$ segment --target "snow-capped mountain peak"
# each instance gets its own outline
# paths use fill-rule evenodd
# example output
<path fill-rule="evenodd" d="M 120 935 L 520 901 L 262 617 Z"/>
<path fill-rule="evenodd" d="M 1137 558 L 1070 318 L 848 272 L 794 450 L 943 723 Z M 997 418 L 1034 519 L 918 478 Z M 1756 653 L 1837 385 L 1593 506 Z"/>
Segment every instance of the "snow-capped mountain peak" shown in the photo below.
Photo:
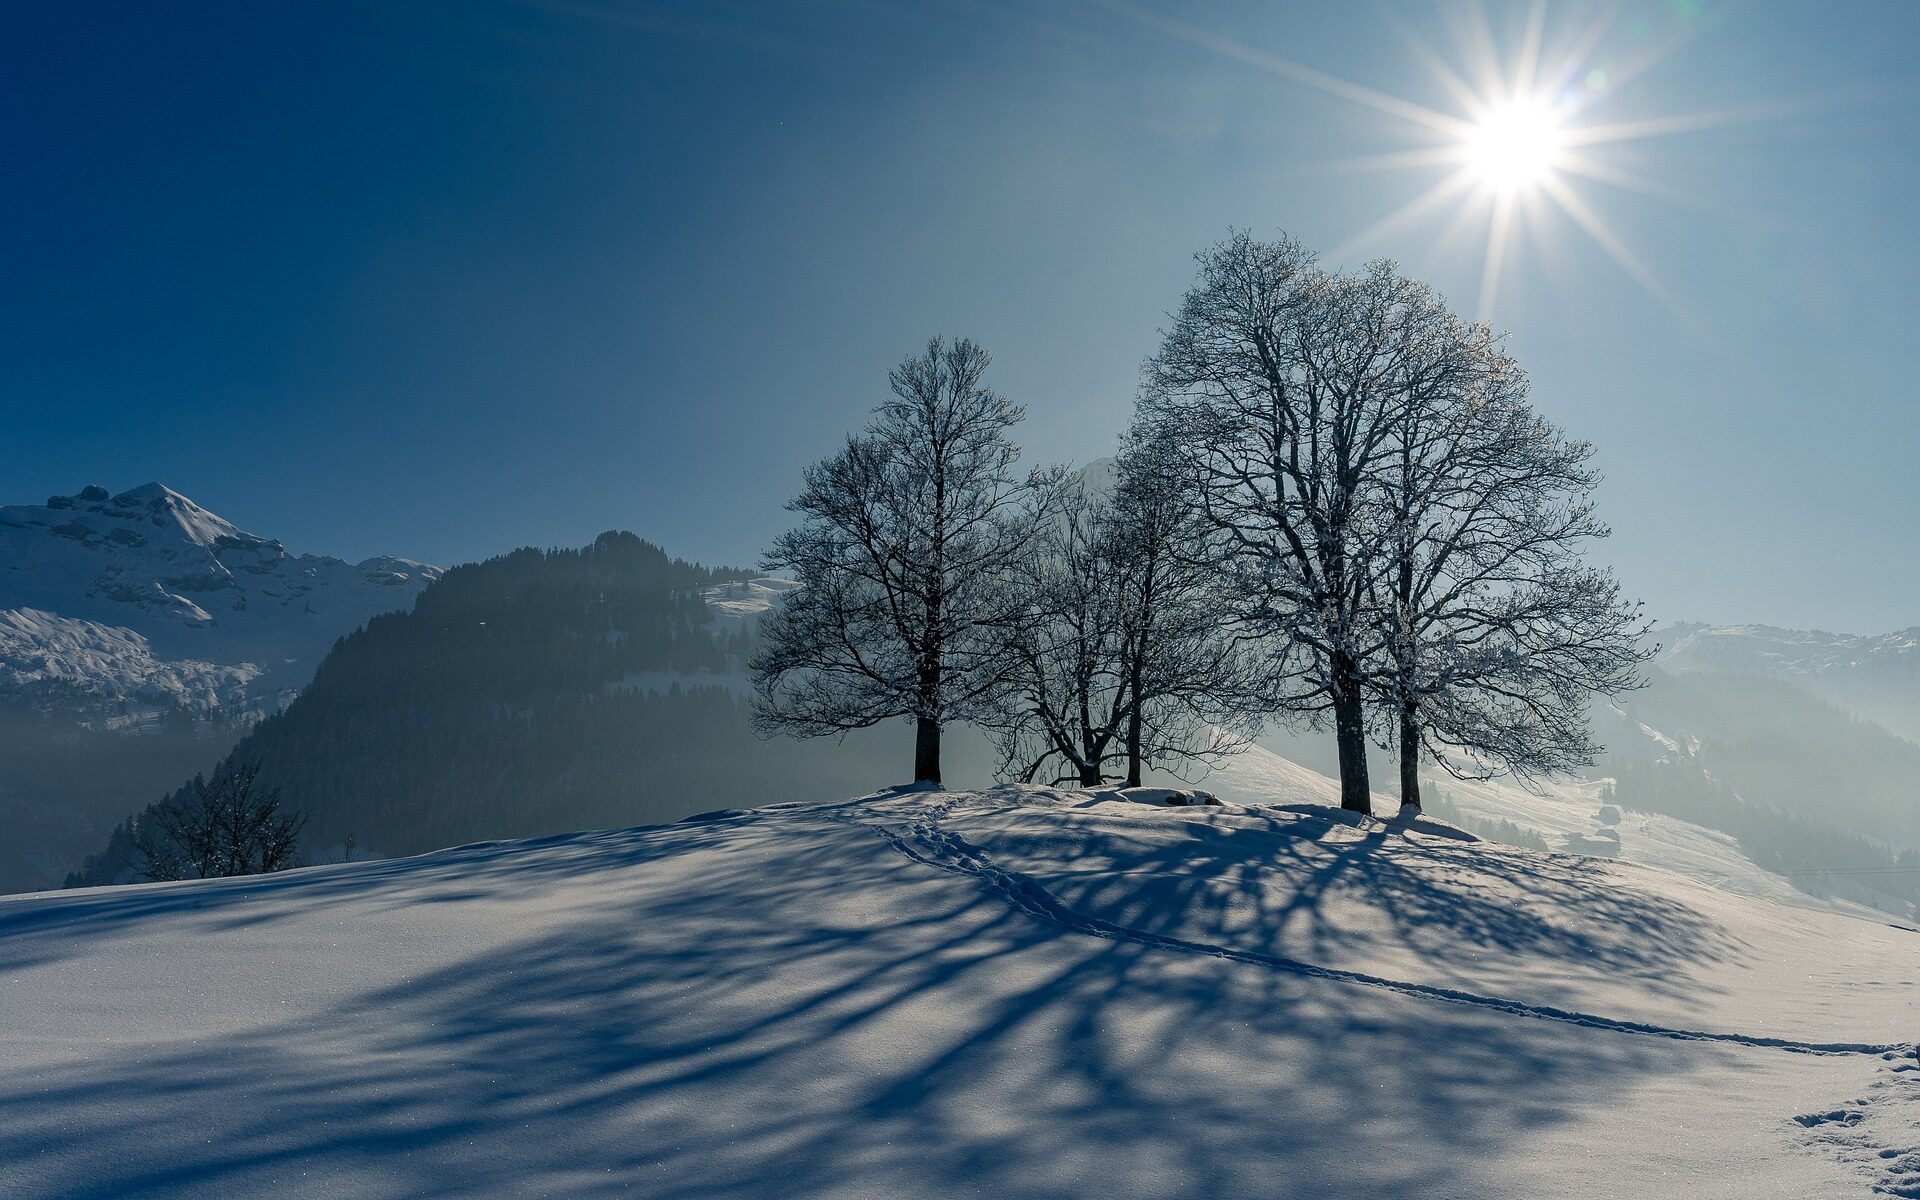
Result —
<path fill-rule="evenodd" d="M 209 547 L 223 544 L 242 545 L 267 544 L 268 540 L 247 532 L 197 504 L 189 498 L 159 482 L 151 482 L 109 497 L 95 484 L 70 497 L 50 497 L 47 507 L 50 512 L 82 512 L 120 522 L 131 521 L 150 525 L 191 544 Z M 85 529 L 86 522 L 69 522 Z"/>
<path fill-rule="evenodd" d="M 42 504 L 0 507 L 0 614 L 13 613 L 0 643 L 0 695 L 63 690 L 82 710 L 128 705 L 173 696 L 193 712 L 216 708 L 269 711 L 301 685 L 331 642 L 381 612 L 404 608 L 441 570 L 407 558 L 380 556 L 355 564 L 331 556 L 291 555 L 281 541 L 252 533 L 159 481 L 115 493 L 94 484 Z"/>

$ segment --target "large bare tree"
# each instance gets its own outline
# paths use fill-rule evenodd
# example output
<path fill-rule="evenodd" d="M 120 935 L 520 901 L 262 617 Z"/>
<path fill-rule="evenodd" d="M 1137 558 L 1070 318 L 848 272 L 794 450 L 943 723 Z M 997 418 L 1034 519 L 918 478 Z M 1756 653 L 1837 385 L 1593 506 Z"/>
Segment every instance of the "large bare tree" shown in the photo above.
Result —
<path fill-rule="evenodd" d="M 1184 474 L 1221 582 L 1222 616 L 1260 644 L 1267 662 L 1264 701 L 1277 712 L 1332 722 L 1338 744 L 1342 808 L 1369 811 L 1367 675 L 1384 645 L 1373 583 L 1384 541 L 1373 496 L 1387 464 L 1408 378 L 1427 349 L 1422 333 L 1439 302 L 1428 289 L 1377 263 L 1352 276 L 1329 275 L 1294 241 L 1261 242 L 1239 232 L 1199 255 L 1200 274 L 1143 374 L 1142 416 L 1173 434 L 1183 452 Z"/>
<path fill-rule="evenodd" d="M 981 382 L 991 358 L 977 343 L 936 339 L 890 372 L 891 393 L 864 432 L 850 437 L 842 450 L 806 471 L 803 492 L 788 506 L 803 522 L 777 539 L 765 558 L 766 570 L 789 573 L 802 585 L 762 623 L 762 649 L 752 662 L 761 730 L 807 736 L 838 734 L 902 717 L 915 723 L 914 779 L 937 783 L 941 777 L 941 735 L 946 724 L 986 716 L 1008 670 L 1008 632 L 1020 609 L 1010 584 L 1026 546 L 1048 514 L 1059 476 L 1056 470 L 1017 471 L 1018 449 L 1008 436 L 1024 412 Z"/>

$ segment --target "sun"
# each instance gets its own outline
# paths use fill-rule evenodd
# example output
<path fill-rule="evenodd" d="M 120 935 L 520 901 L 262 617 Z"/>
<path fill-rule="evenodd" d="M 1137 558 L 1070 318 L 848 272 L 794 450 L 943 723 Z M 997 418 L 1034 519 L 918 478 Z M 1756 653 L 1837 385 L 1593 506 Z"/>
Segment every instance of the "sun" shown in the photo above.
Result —
<path fill-rule="evenodd" d="M 1562 161 L 1566 145 L 1564 114 L 1539 101 L 1523 99 L 1486 111 L 1462 139 L 1461 151 L 1470 169 L 1481 183 L 1502 193 L 1525 191 L 1547 183 Z"/>
<path fill-rule="evenodd" d="M 1523 21 L 1504 39 L 1496 36 L 1480 3 L 1469 0 L 1455 25 L 1459 52 L 1448 56 L 1413 31 L 1403 30 L 1408 44 L 1450 103 L 1444 109 L 1350 81 L 1169 16 L 1134 0 L 1107 0 L 1108 4 L 1169 36 L 1372 110 L 1413 143 L 1407 147 L 1319 164 L 1324 171 L 1416 171 L 1439 178 L 1326 253 L 1332 261 L 1371 251 L 1449 208 L 1453 215 L 1430 246 L 1440 253 L 1485 231 L 1477 316 L 1491 321 L 1507 261 L 1522 245 L 1545 248 L 1560 225 L 1574 226 L 1640 286 L 1683 320 L 1691 319 L 1588 198 L 1596 184 L 1691 207 L 1707 207 L 1660 175 L 1643 174 L 1623 146 L 1740 122 L 1792 116 L 1805 106 L 1779 102 L 1728 109 L 1606 120 L 1620 90 L 1685 43 L 1699 5 L 1675 4 L 1676 23 L 1666 43 L 1626 54 L 1608 38 L 1612 17 L 1602 12 L 1587 24 L 1548 30 L 1547 0 L 1533 0 Z"/>

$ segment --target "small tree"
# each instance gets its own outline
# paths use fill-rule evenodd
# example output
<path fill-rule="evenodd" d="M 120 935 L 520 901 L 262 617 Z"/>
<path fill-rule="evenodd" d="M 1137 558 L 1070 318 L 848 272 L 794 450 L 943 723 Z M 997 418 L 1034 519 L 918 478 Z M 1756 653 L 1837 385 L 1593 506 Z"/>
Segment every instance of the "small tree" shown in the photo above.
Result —
<path fill-rule="evenodd" d="M 989 723 L 1001 738 L 1004 771 L 1029 781 L 1055 768 L 1053 780 L 1095 787 L 1123 771 L 1127 786 L 1140 785 L 1144 767 L 1211 759 L 1239 748 L 1233 733 L 1246 723 L 1235 705 L 1243 683 L 1233 640 L 1219 619 L 1209 569 L 1189 552 L 1198 529 L 1184 500 L 1173 447 L 1155 434 L 1135 430 L 1116 460 L 1111 488 L 1084 476 L 1066 489 L 1058 513 L 1035 540 L 1021 593 L 1025 604 L 1009 637 L 1014 666 L 999 711 Z"/>
<path fill-rule="evenodd" d="M 1124 755 L 1120 737 L 1131 698 L 1123 662 L 1123 588 L 1112 564 L 1109 510 L 1083 477 L 1065 488 L 1055 515 L 1032 539 L 1016 590 L 1020 606 L 1006 630 L 1010 666 L 994 712 L 982 722 L 999 737 L 1003 773 L 1030 782 L 1054 766 L 1049 782 L 1095 787 L 1107 779 L 1106 766 Z"/>
<path fill-rule="evenodd" d="M 297 839 L 305 818 L 281 811 L 278 789 L 264 790 L 256 783 L 260 764 L 227 762 L 218 769 L 210 781 L 197 777 L 181 793 L 148 811 L 139 822 L 135 840 L 145 861 L 144 874 L 151 880 L 227 877 L 274 872 L 293 865 Z"/>
<path fill-rule="evenodd" d="M 802 494 L 787 506 L 804 520 L 776 541 L 763 562 L 768 571 L 790 573 L 801 585 L 762 623 L 762 649 L 751 664 L 757 697 L 756 723 L 763 732 L 810 736 L 839 734 L 903 716 L 915 722 L 914 780 L 939 783 L 941 734 L 947 723 L 986 716 L 1008 670 L 1007 631 L 1019 608 L 1010 581 L 1026 545 L 1046 518 L 1059 477 L 1057 471 L 1016 472 L 1019 450 L 1007 435 L 1025 414 L 981 382 L 990 356 L 972 341 L 934 338 L 924 354 L 906 358 L 889 376 L 893 397 L 881 405 L 865 433 L 850 437 L 842 451 L 807 470 Z"/>
<path fill-rule="evenodd" d="M 1257 701 L 1249 698 L 1247 662 L 1228 623 L 1222 620 L 1218 578 L 1206 553 L 1206 531 L 1192 503 L 1177 442 L 1161 427 L 1136 424 L 1117 459 L 1117 479 L 1107 521 L 1106 559 L 1120 592 L 1121 670 L 1129 699 L 1124 736 L 1127 786 L 1141 785 L 1144 766 L 1212 759 L 1239 749 L 1257 721 Z"/>

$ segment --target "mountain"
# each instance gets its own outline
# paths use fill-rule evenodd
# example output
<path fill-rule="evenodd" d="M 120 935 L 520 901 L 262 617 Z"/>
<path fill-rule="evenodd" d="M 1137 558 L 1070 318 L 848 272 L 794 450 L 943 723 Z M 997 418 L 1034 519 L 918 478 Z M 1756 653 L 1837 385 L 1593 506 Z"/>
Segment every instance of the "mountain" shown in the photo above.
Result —
<path fill-rule="evenodd" d="M 72 618 L 33 608 L 0 610 L 0 693 L 39 710 L 93 716 L 110 726 L 127 727 L 166 712 L 180 712 L 196 718 L 248 711 L 248 693 L 264 672 L 259 664 L 248 661 L 226 664 L 190 658 L 170 660 L 156 654 L 149 639 L 131 628 Z"/>
<path fill-rule="evenodd" d="M 26 1196 L 211 1196 L 929 1197 L 1518 1197 L 1912 1195 L 1920 1175 L 1919 932 L 1730 894 L 1651 866 L 1477 843 L 1438 822 L 1382 822 L 1298 804 L 1151 807 L 1120 796 L 1008 787 L 973 793 L 904 791 L 801 805 L 783 788 L 739 794 L 741 808 L 671 825 L 467 846 L 422 857 L 245 878 L 0 899 L 0 1193 Z"/>
<path fill-rule="evenodd" d="M 0 695 L 30 699 L 36 706 L 131 719 L 174 708 L 198 715 L 272 712 L 303 685 L 334 640 L 379 613 L 405 608 L 441 569 L 402 558 L 378 557 L 355 564 L 327 556 L 289 554 L 282 542 L 245 531 L 162 484 L 152 483 L 114 495 L 95 485 L 39 505 L 0 506 Z"/>
<path fill-rule="evenodd" d="M 727 805 L 776 785 L 798 798 L 821 799 L 903 776 L 909 763 L 909 741 L 894 724 L 836 741 L 763 740 L 754 734 L 745 666 L 757 618 L 789 584 L 681 561 L 630 533 L 608 532 L 581 549 L 526 550 L 454 568 L 420 594 L 411 611 L 378 616 L 327 654 L 307 688 L 284 711 L 261 722 L 232 751 L 233 759 L 260 763 L 260 781 L 307 818 L 303 849 L 310 861 L 415 853 L 465 841 L 530 836 L 662 820 Z M 124 823 L 76 873 L 74 884 L 117 883 L 138 877 L 132 825 Z M 958 738 L 954 770 L 984 780 L 991 766 L 983 738 Z"/>
<path fill-rule="evenodd" d="M 256 719 L 279 708 L 304 686 L 330 645 L 377 614 L 407 607 L 441 570 L 403 558 L 373 558 L 355 565 L 334 557 L 290 554 L 280 542 L 248 532 L 156 482 L 114 495 L 96 486 L 37 505 L 0 506 L 0 801 L 0 891 L 52 886 L 125 815 L 215 762 Z"/>
<path fill-rule="evenodd" d="M 1662 646 L 1657 662 L 1672 673 L 1707 672 L 1742 675 L 1787 682 L 1920 744 L 1920 626 L 1887 634 L 1865 636 L 1781 629 L 1767 626 L 1722 626 L 1679 624 L 1656 631 Z"/>
<path fill-rule="evenodd" d="M 1673 668 L 1665 661 L 1648 670 L 1649 687 L 1594 707 L 1596 732 L 1608 749 L 1596 771 L 1611 779 L 1611 798 L 1626 808 L 1677 817 L 1734 835 L 1747 855 L 1816 895 L 1841 896 L 1905 915 L 1920 901 L 1920 745 L 1814 693 L 1803 678 L 1779 671 L 1769 675 Z"/>

